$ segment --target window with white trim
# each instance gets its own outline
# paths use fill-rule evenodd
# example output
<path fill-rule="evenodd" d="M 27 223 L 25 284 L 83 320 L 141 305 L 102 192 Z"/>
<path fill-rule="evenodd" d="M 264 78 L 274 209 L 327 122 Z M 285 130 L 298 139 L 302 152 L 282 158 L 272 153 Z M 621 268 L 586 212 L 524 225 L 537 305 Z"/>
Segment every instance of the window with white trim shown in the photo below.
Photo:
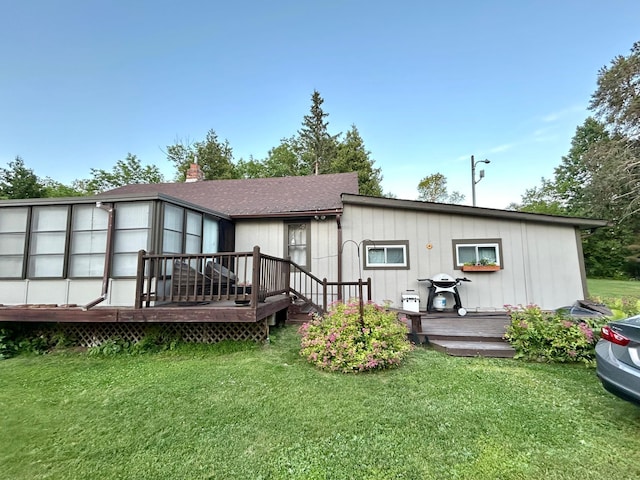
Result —
<path fill-rule="evenodd" d="M 27 230 L 29 209 L 25 207 L 13 208 L 4 208 L 0 210 L 0 278 L 22 278 L 24 266 L 25 245 L 27 234 Z"/>
<path fill-rule="evenodd" d="M 69 276 L 73 278 L 92 277 L 101 277 L 104 272 L 105 257 L 107 246 L 107 234 L 109 213 L 104 210 L 93 205 L 75 205 L 72 212 L 71 243 L 69 265 Z"/>
<path fill-rule="evenodd" d="M 64 264 L 67 241 L 67 229 L 69 210 L 68 206 L 44 206 L 40 207 L 33 207 L 32 214 L 28 269 L 28 278 L 61 278 L 64 274 Z"/>
<path fill-rule="evenodd" d="M 488 239 L 460 240 L 453 240 L 454 253 L 455 259 L 455 268 L 459 268 L 465 265 L 493 265 L 502 266 L 501 239 Z"/>
<path fill-rule="evenodd" d="M 409 269 L 409 258 L 408 253 L 409 241 L 363 241 L 364 254 L 363 265 L 365 269 Z"/>

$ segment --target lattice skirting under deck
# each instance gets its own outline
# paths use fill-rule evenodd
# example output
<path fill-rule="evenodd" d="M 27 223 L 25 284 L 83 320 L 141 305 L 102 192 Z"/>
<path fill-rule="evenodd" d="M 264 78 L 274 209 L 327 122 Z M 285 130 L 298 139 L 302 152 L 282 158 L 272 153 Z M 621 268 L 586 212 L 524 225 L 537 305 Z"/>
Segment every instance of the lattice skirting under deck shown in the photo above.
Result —
<path fill-rule="evenodd" d="M 165 336 L 172 338 L 176 337 L 190 343 L 214 343 L 225 340 L 247 340 L 261 342 L 268 340 L 269 329 L 266 320 L 255 323 L 156 323 L 152 324 L 144 323 L 61 323 L 56 326 L 69 338 L 75 339 L 74 343 L 79 346 L 88 347 L 96 346 L 110 339 L 120 339 L 132 342 L 138 342 L 148 333 Z"/>

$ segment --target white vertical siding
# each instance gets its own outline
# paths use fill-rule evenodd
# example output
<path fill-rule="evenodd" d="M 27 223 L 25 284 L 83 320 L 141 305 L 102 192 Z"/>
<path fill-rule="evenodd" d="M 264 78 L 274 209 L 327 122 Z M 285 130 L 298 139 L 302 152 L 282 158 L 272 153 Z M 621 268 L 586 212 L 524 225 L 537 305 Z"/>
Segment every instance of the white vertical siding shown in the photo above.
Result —
<path fill-rule="evenodd" d="M 418 278 L 427 278 L 439 273 L 446 273 L 456 277 L 466 276 L 472 281 L 459 287 L 462 303 L 467 309 L 482 311 L 501 309 L 507 304 L 513 305 L 535 303 L 546 310 L 572 304 L 575 300 L 584 298 L 580 269 L 580 261 L 575 232 L 572 226 L 556 225 L 468 216 L 352 205 L 345 205 L 343 220 L 344 258 L 344 280 L 355 279 L 359 276 L 357 250 L 351 241 L 359 244 L 364 240 L 409 240 L 410 270 L 362 270 L 363 277 L 371 277 L 373 282 L 373 298 L 379 302 L 390 300 L 399 307 L 403 291 L 410 289 L 418 292 L 421 299 L 421 309 L 426 310 L 427 282 L 418 282 Z M 503 270 L 487 273 L 462 272 L 454 269 L 453 239 L 481 239 L 498 238 L 502 241 Z"/>
<path fill-rule="evenodd" d="M 275 220 L 244 220 L 236 222 L 236 251 L 251 251 L 255 245 L 259 246 L 262 253 L 278 257 L 285 257 L 285 236 L 286 222 L 281 219 Z M 335 217 L 326 217 L 325 220 L 310 219 L 310 235 L 311 273 L 321 279 L 326 278 L 331 281 L 335 281 L 337 277 L 337 226 Z"/>

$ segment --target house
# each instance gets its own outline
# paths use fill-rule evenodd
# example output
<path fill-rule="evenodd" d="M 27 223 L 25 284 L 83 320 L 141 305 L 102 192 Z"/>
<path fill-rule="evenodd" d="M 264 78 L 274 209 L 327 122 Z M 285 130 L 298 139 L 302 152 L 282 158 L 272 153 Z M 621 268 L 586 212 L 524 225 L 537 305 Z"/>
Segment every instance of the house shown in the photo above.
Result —
<path fill-rule="evenodd" d="M 602 221 L 358 195 L 357 173 L 275 178 L 202 181 L 196 164 L 192 166 L 186 183 L 129 185 L 92 197 L 0 201 L 0 321 L 45 321 L 120 323 L 170 322 L 179 323 L 261 323 L 283 315 L 291 301 L 290 294 L 318 305 L 358 293 L 354 290 L 344 291 L 343 286 L 363 285 L 355 280 L 371 278 L 364 286 L 368 298 L 401 307 L 403 292 L 411 291 L 420 297 L 420 310 L 428 310 L 426 284 L 420 280 L 442 272 L 471 279 L 459 291 L 467 311 L 502 311 L 505 304 L 537 304 L 546 309 L 567 305 L 587 296 L 580 232 L 606 225 Z M 466 265 L 484 259 L 496 264 L 493 272 L 469 272 Z"/>

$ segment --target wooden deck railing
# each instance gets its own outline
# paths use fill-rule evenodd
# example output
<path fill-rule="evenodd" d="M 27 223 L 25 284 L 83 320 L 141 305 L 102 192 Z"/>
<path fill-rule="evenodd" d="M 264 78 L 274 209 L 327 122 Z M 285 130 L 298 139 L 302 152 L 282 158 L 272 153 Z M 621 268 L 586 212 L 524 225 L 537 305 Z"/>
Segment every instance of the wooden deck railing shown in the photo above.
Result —
<path fill-rule="evenodd" d="M 366 294 L 366 300 L 371 301 L 371 279 L 348 282 L 329 282 L 326 278 L 321 280 L 295 263 L 291 262 L 291 283 L 290 288 L 291 292 L 305 301 L 311 304 L 318 310 L 326 312 L 330 304 L 341 301 L 357 298 L 364 300 Z"/>
<path fill-rule="evenodd" d="M 251 252 L 229 252 L 210 254 L 150 254 L 141 250 L 138 255 L 137 281 L 135 307 L 140 308 L 169 303 L 193 303 L 223 301 L 234 301 L 254 306 L 272 296 L 284 294 L 292 294 L 322 311 L 326 311 L 330 304 L 337 301 L 354 298 L 371 300 L 371 279 L 351 282 L 329 282 L 325 279 L 321 280 L 289 260 L 260 253 L 258 246 Z"/>

